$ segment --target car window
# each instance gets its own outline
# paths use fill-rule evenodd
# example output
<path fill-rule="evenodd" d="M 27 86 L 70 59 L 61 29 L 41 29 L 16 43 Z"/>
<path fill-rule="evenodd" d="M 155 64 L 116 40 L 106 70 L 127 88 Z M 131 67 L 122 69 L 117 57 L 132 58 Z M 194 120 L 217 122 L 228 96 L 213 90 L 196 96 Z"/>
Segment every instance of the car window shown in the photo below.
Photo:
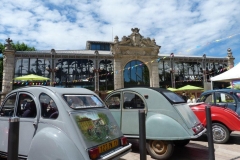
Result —
<path fill-rule="evenodd" d="M 44 118 L 56 119 L 58 117 L 59 113 L 58 108 L 56 104 L 52 98 L 48 95 L 44 93 L 42 93 L 39 97 L 39 98 L 41 105 L 41 116 Z"/>
<path fill-rule="evenodd" d="M 198 101 L 199 102 L 204 102 L 209 104 L 213 104 L 214 102 L 214 98 L 213 93 L 208 93 L 210 94 L 206 94 L 200 97 Z"/>
<path fill-rule="evenodd" d="M 233 97 L 229 94 L 225 93 L 221 93 L 217 92 L 216 94 L 215 92 L 216 99 L 216 103 L 235 103 L 235 101 Z"/>
<path fill-rule="evenodd" d="M 120 103 L 121 95 L 119 94 L 113 94 L 115 95 L 111 95 L 106 101 L 107 107 L 110 109 L 120 109 Z"/>
<path fill-rule="evenodd" d="M 75 109 L 86 108 L 102 107 L 106 107 L 105 106 L 99 98 L 94 95 L 63 95 L 63 97 L 69 106 L 70 107 Z"/>
<path fill-rule="evenodd" d="M 185 103 L 185 101 L 182 97 L 177 94 L 173 92 L 162 92 L 162 94 L 166 96 L 168 99 L 174 103 Z"/>
<path fill-rule="evenodd" d="M 32 118 L 36 117 L 37 113 L 36 105 L 34 100 L 33 99 L 30 95 L 24 93 L 20 93 L 19 98 L 17 109 L 17 113 L 15 114 L 19 117 L 26 118 Z"/>
<path fill-rule="evenodd" d="M 128 92 L 124 93 L 124 103 L 123 105 L 124 109 L 140 109 L 145 108 L 145 106 L 144 102 L 141 97 L 133 93 L 129 93 Z"/>
<path fill-rule="evenodd" d="M 2 108 L 1 107 L 0 116 L 5 117 L 12 117 L 14 112 L 14 110 L 16 99 L 16 94 L 12 94 L 14 95 L 10 95 L 5 102 Z"/>

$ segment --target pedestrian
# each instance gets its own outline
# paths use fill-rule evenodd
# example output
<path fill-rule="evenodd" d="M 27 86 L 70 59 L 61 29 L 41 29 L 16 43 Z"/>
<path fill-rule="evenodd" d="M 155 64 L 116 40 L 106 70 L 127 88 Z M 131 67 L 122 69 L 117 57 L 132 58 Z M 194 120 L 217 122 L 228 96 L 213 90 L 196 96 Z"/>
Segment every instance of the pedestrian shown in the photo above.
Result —
<path fill-rule="evenodd" d="M 183 98 L 186 103 L 187 101 L 187 97 L 184 91 L 182 94 L 182 98 Z"/>
<path fill-rule="evenodd" d="M 196 103 L 196 99 L 194 95 L 193 94 L 191 95 L 192 99 L 192 103 Z"/>

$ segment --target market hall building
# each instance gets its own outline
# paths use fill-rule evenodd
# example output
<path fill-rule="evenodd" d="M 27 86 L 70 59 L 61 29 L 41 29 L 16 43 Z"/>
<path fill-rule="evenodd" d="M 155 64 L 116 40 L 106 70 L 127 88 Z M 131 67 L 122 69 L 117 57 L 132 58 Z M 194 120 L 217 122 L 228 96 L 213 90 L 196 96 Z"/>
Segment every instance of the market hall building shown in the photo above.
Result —
<path fill-rule="evenodd" d="M 174 55 L 174 53 L 164 54 L 160 52 L 161 46 L 157 45 L 154 39 L 146 38 L 139 33 L 140 29 L 136 28 L 131 28 L 132 33 L 128 36 L 124 36 L 120 39 L 116 36 L 113 42 L 95 41 L 86 41 L 86 50 L 57 50 L 53 49 L 49 50 L 27 51 L 16 51 L 12 49 L 11 44 L 12 40 L 8 38 L 5 45 L 5 50 L 3 54 L 3 70 L 2 93 L 2 98 L 13 89 L 28 85 L 49 85 L 57 87 L 83 87 L 98 92 L 122 88 L 138 86 L 151 87 L 158 87 L 167 88 L 169 87 L 178 88 L 188 84 L 207 88 L 210 77 L 221 73 L 234 66 L 234 58 L 232 55 L 231 49 L 227 49 L 226 57 L 208 57 L 207 55 L 199 56 L 192 56 Z M 23 76 L 30 74 L 34 74 L 50 78 L 50 81 L 14 81 L 15 77 Z"/>

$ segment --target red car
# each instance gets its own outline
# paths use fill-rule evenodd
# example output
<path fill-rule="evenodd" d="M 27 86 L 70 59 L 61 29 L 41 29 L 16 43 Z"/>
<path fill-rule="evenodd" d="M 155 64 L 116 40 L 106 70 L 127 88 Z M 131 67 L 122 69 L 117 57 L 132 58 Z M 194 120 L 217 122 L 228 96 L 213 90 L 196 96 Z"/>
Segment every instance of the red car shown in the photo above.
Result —
<path fill-rule="evenodd" d="M 230 89 L 223 89 L 219 90 L 210 90 L 205 92 L 201 94 L 199 99 L 196 104 L 191 104 L 190 106 L 192 110 L 205 127 L 207 126 L 206 117 L 205 106 L 210 104 L 211 108 L 212 127 L 213 135 L 213 141 L 216 143 L 226 143 L 229 139 L 230 135 L 232 131 L 240 131 L 240 97 L 239 99 L 240 94 L 240 90 Z"/>

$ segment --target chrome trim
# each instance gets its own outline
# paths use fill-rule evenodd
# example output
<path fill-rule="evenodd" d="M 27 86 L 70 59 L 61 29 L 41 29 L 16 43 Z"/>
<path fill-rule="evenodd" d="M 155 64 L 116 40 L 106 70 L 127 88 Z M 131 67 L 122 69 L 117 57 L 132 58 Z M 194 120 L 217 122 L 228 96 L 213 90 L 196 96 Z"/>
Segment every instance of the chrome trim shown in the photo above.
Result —
<path fill-rule="evenodd" d="M 201 136 L 201 135 L 207 131 L 206 127 L 205 129 L 196 135 L 190 137 L 193 138 L 197 138 Z"/>
<path fill-rule="evenodd" d="M 131 151 L 131 147 L 132 145 L 130 142 L 128 145 L 112 153 L 107 155 L 108 156 L 101 157 L 100 160 L 117 159 L 120 158 L 122 156 Z M 124 154 L 123 155 L 120 153 L 124 152 Z M 125 152 L 126 151 L 128 152 Z"/>
<path fill-rule="evenodd" d="M 126 135 L 124 134 L 125 137 L 130 138 L 139 138 L 139 135 Z"/>

